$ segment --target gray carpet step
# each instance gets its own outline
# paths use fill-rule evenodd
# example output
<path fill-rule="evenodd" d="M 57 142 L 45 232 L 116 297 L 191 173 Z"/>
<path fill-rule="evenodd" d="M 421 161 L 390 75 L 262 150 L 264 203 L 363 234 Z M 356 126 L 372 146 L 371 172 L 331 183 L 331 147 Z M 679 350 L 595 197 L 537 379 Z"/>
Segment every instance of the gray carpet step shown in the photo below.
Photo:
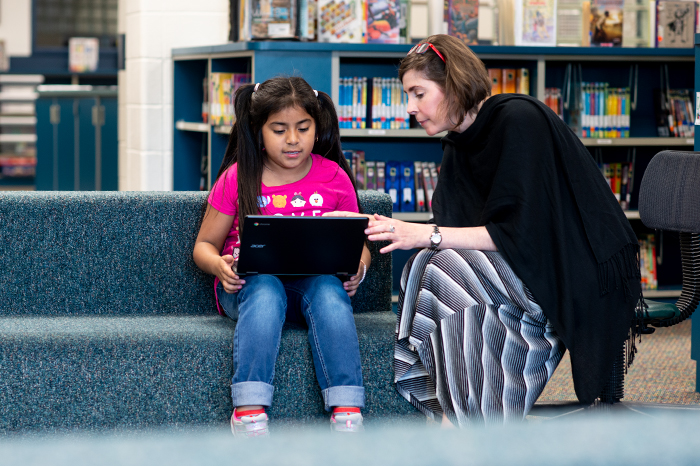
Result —
<path fill-rule="evenodd" d="M 96 316 L 92 317 L 0 317 L 0 372 L 2 376 L 0 395 L 0 432 L 37 431 L 92 430 L 196 425 L 225 426 L 231 413 L 230 385 L 232 373 L 231 346 L 235 323 L 227 318 L 216 316 L 179 316 L 133 317 Z M 268 415 L 278 422 L 318 422 L 326 417 L 314 370 L 306 329 L 292 325 L 285 327 L 276 368 L 274 400 Z M 396 315 L 391 312 L 356 314 L 367 402 L 364 412 L 366 418 L 392 419 L 418 415 L 415 409 L 397 395 L 393 385 L 393 342 Z"/>

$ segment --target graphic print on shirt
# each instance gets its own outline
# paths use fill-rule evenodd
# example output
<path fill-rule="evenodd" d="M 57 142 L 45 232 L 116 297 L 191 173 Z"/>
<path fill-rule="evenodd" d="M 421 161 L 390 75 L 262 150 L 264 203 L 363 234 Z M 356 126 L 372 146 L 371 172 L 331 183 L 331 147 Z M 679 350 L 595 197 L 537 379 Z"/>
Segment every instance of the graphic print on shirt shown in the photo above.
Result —
<path fill-rule="evenodd" d="M 262 196 L 262 195 L 258 197 L 258 207 L 261 208 L 265 208 L 270 202 L 270 196 Z"/>
<path fill-rule="evenodd" d="M 306 203 L 306 201 L 300 192 L 297 193 L 295 192 L 293 197 L 291 201 L 291 205 L 294 207 L 299 208 L 303 207 Z"/>
<path fill-rule="evenodd" d="M 310 198 L 309 201 L 312 206 L 319 207 L 323 205 L 323 199 L 321 195 L 316 191 Z"/>
<path fill-rule="evenodd" d="M 273 206 L 277 208 L 283 208 L 287 205 L 286 204 L 287 195 L 272 195 L 273 199 Z"/>

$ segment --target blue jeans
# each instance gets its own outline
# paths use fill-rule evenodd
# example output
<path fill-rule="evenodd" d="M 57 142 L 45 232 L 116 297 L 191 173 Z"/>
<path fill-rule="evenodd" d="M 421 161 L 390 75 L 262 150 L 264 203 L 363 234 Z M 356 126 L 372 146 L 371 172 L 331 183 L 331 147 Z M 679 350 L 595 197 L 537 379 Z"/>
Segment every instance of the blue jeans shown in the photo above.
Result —
<path fill-rule="evenodd" d="M 308 327 L 308 337 L 311 347 L 317 380 L 321 388 L 326 410 L 336 406 L 364 407 L 364 395 L 358 339 L 350 300 L 338 277 L 328 275 L 299 278 L 280 278 L 270 275 L 246 276 L 246 284 L 237 293 L 227 294 L 219 282 L 217 290 L 219 302 L 226 314 L 237 322 L 234 334 L 233 357 L 234 373 L 232 383 L 232 398 L 234 407 L 253 405 L 271 406 L 272 402 L 274 370 L 280 344 L 283 324 L 287 321 Z"/>

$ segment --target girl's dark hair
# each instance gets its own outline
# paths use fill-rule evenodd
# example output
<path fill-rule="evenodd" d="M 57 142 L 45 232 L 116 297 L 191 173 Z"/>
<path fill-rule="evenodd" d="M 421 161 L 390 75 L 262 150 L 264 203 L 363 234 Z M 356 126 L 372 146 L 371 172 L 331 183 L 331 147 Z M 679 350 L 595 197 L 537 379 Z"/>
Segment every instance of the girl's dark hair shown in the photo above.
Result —
<path fill-rule="evenodd" d="M 431 36 L 420 43 L 430 42 L 444 56 L 445 62 L 430 48 L 421 54 L 411 53 L 402 60 L 399 69 L 399 78 L 402 82 L 405 73 L 412 70 L 420 73 L 426 78 L 436 83 L 441 89 L 445 95 L 444 103 L 444 111 L 453 124 L 452 118 L 456 116 L 458 120 L 454 127 L 458 127 L 464 120 L 465 114 L 475 111 L 478 104 L 488 97 L 491 92 L 491 85 L 488 73 L 484 64 L 465 44 L 455 37 L 440 34 Z"/>
<path fill-rule="evenodd" d="M 241 86 L 237 91 L 234 98 L 234 108 L 236 117 L 221 166 L 217 175 L 217 181 L 228 168 L 237 162 L 239 226 L 243 227 L 243 219 L 248 215 L 260 214 L 258 199 L 261 194 L 262 176 L 264 164 L 262 129 L 271 114 L 293 107 L 301 108 L 315 120 L 317 140 L 314 145 L 312 152 L 335 162 L 347 173 L 353 185 L 359 208 L 359 200 L 354 180 L 347 161 L 341 149 L 338 119 L 332 99 L 326 93 L 319 91 L 317 97 L 311 86 L 301 77 L 276 77 L 261 83 L 256 92 L 253 84 Z"/>

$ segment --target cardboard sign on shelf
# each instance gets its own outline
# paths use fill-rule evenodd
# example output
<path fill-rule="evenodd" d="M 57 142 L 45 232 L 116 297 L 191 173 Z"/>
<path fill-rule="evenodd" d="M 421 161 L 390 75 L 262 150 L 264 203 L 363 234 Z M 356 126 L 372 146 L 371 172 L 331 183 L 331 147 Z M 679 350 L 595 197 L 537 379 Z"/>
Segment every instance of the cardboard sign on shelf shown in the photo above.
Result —
<path fill-rule="evenodd" d="M 99 59 L 99 40 L 95 38 L 74 37 L 69 39 L 69 70 L 75 73 L 96 71 Z"/>

